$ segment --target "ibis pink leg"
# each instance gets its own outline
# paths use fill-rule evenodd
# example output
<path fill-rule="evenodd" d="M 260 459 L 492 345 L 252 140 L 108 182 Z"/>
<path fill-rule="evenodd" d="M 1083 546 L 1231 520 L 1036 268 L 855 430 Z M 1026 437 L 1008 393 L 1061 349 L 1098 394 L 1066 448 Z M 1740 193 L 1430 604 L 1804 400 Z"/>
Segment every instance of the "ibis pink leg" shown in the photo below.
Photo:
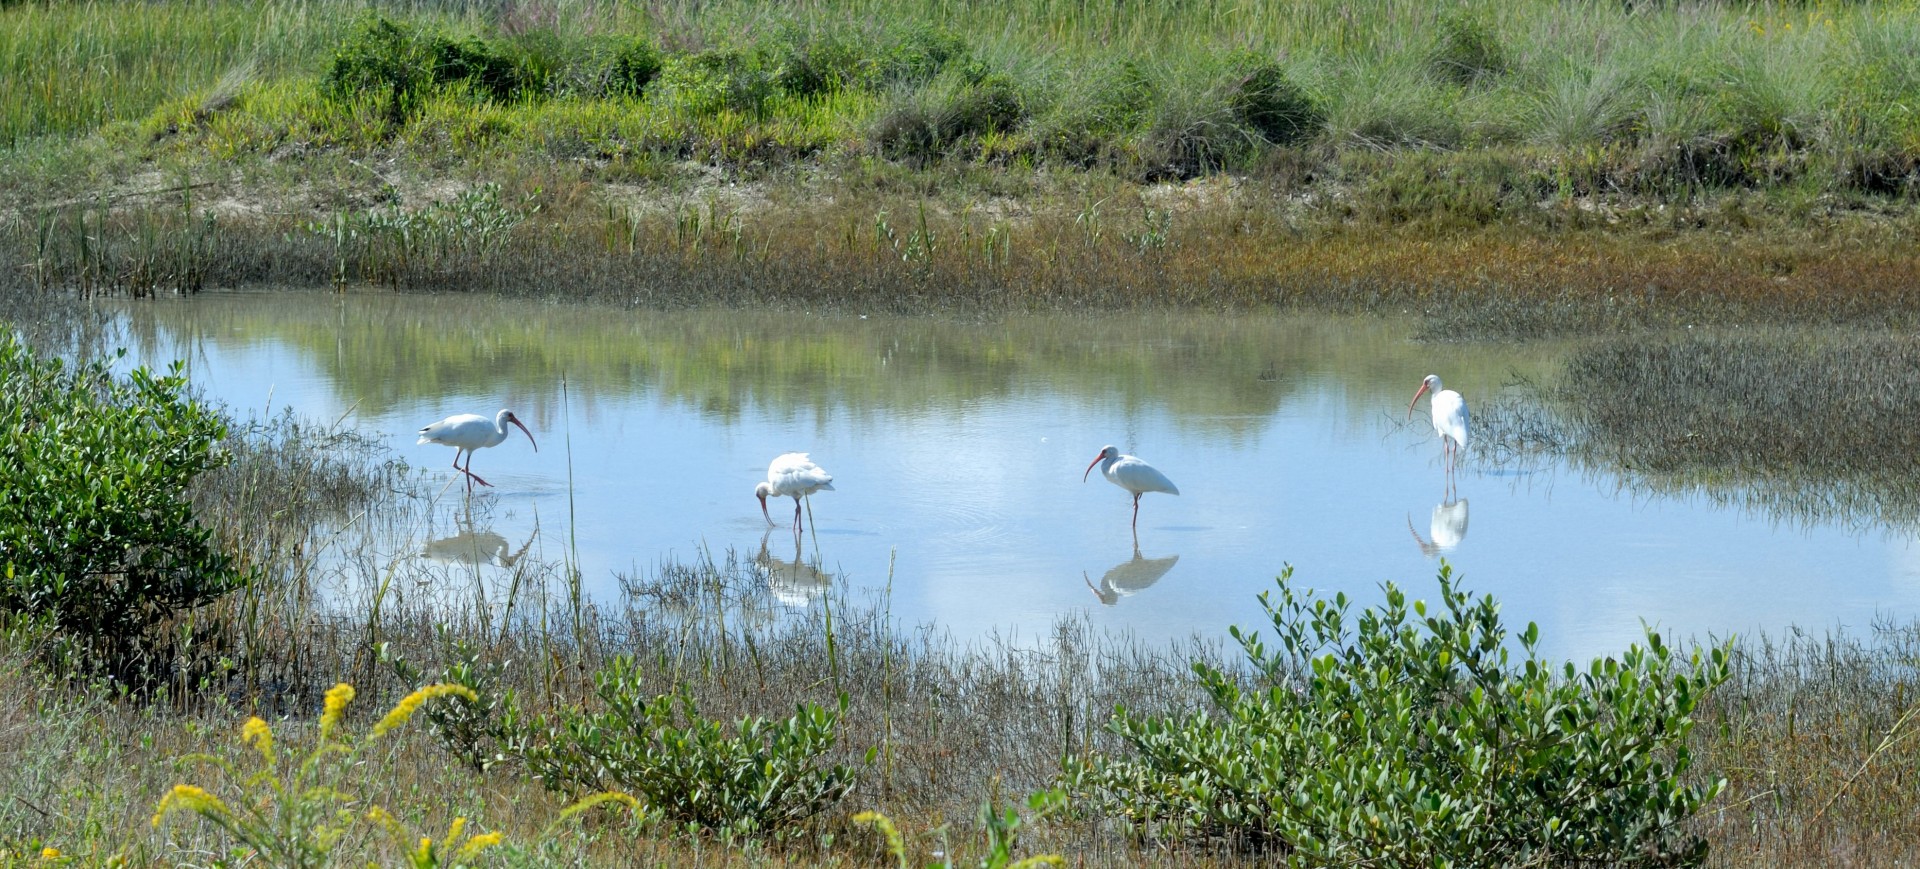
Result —
<path fill-rule="evenodd" d="M 454 469 L 462 471 L 463 475 L 468 478 L 466 481 L 466 486 L 469 493 L 472 491 L 471 473 L 461 467 L 460 460 L 462 454 L 465 450 L 457 449 L 452 465 Z"/>
<path fill-rule="evenodd" d="M 465 474 L 470 478 L 468 486 L 470 491 L 473 482 L 477 482 L 481 485 L 491 487 L 492 485 L 470 470 L 471 461 L 473 454 L 470 450 L 467 454 L 467 467 L 462 469 Z M 458 467 L 457 461 L 458 457 L 456 455 L 456 467 Z"/>
<path fill-rule="evenodd" d="M 1138 507 L 1142 493 L 1134 493 L 1133 498 L 1133 521 L 1132 526 L 1137 535 Z"/>

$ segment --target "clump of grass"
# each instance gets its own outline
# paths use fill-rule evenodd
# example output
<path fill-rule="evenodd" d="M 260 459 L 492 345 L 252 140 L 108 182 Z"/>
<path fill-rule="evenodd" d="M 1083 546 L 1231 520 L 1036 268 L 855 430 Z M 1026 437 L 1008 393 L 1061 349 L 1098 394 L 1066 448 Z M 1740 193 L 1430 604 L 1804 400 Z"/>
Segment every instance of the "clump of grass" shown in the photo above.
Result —
<path fill-rule="evenodd" d="M 1481 416 L 1493 444 L 1566 456 L 1580 466 L 1626 477 L 1638 488 L 1700 495 L 1795 524 L 1838 523 L 1859 529 L 1920 526 L 1920 507 L 1908 469 L 1884 461 L 1920 448 L 1920 440 L 1908 422 L 1920 400 L 1901 372 L 1920 362 L 1920 346 L 1903 333 L 1851 330 L 1785 329 L 1695 330 L 1679 334 L 1656 332 L 1593 342 L 1573 353 L 1553 380 L 1529 386 L 1520 402 L 1493 404 Z"/>

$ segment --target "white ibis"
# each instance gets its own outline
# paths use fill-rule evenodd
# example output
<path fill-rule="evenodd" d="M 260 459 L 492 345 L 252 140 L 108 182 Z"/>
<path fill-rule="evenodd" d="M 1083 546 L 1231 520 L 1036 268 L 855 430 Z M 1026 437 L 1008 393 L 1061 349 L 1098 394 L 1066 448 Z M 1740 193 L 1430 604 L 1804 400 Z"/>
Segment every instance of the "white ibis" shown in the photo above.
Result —
<path fill-rule="evenodd" d="M 790 452 L 776 457 L 768 466 L 768 480 L 757 485 L 755 492 L 769 524 L 773 524 L 766 503 L 768 497 L 791 496 L 795 501 L 794 526 L 796 533 L 800 530 L 801 500 L 817 491 L 833 491 L 832 476 L 810 460 L 808 453 Z"/>
<path fill-rule="evenodd" d="M 510 410 L 501 409 L 492 421 L 478 414 L 461 414 L 449 417 L 429 425 L 420 430 L 418 444 L 434 443 L 457 447 L 452 467 L 463 472 L 467 479 L 467 488 L 471 493 L 473 483 L 477 482 L 484 486 L 492 485 L 469 470 L 474 450 L 499 445 L 508 437 L 508 423 L 520 428 L 527 436 L 537 452 L 537 443 L 527 428 Z M 464 452 L 467 458 L 467 466 L 463 468 L 459 460 Z"/>
<path fill-rule="evenodd" d="M 1469 438 L 1470 416 L 1465 400 L 1458 392 L 1443 388 L 1440 376 L 1430 374 L 1424 378 L 1422 384 L 1410 402 L 1408 412 L 1409 418 L 1421 395 L 1431 390 L 1433 394 L 1430 400 L 1431 419 L 1436 432 L 1442 437 L 1446 459 L 1446 471 L 1451 474 L 1457 461 L 1457 455 L 1465 446 Z"/>
<path fill-rule="evenodd" d="M 1083 483 L 1097 464 L 1106 479 L 1131 493 L 1133 500 L 1133 527 L 1137 535 L 1137 521 L 1140 497 L 1147 492 L 1162 492 L 1178 496 L 1179 491 L 1169 478 L 1148 463 L 1134 456 L 1122 455 L 1115 446 L 1107 445 L 1094 459 L 1083 474 Z"/>

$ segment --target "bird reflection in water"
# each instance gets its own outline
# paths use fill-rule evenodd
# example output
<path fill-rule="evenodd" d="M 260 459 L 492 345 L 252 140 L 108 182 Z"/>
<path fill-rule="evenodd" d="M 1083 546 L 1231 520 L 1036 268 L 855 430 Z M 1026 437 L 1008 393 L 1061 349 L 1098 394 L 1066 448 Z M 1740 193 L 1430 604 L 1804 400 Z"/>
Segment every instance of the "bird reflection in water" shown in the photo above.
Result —
<path fill-rule="evenodd" d="M 1431 558 L 1451 551 L 1461 543 L 1467 533 L 1469 517 L 1468 500 L 1459 496 L 1450 483 L 1443 496 L 1443 502 L 1433 509 L 1428 537 L 1423 539 L 1414 526 L 1409 515 L 1408 520 L 1409 530 L 1423 554 Z"/>
<path fill-rule="evenodd" d="M 1144 558 L 1137 544 L 1130 559 L 1106 571 L 1097 587 L 1083 571 L 1083 579 L 1089 588 L 1102 603 L 1112 607 L 1122 598 L 1130 596 L 1149 587 L 1159 581 L 1177 562 L 1180 556 L 1174 555 L 1151 559 Z"/>
<path fill-rule="evenodd" d="M 421 554 L 425 557 L 442 562 L 474 565 L 495 564 L 503 568 L 512 568 L 527 552 L 538 536 L 539 528 L 537 520 L 524 543 L 516 550 L 512 550 L 507 539 L 489 529 L 475 529 L 472 513 L 470 508 L 458 521 L 460 532 L 447 537 L 426 541 Z"/>
<path fill-rule="evenodd" d="M 820 569 L 817 557 L 812 564 L 803 557 L 800 534 L 794 533 L 794 557 L 787 559 L 773 555 L 770 550 L 771 528 L 762 537 L 760 552 L 754 556 L 754 562 L 764 571 L 768 589 L 779 602 L 789 607 L 804 608 L 831 590 L 833 575 Z"/>

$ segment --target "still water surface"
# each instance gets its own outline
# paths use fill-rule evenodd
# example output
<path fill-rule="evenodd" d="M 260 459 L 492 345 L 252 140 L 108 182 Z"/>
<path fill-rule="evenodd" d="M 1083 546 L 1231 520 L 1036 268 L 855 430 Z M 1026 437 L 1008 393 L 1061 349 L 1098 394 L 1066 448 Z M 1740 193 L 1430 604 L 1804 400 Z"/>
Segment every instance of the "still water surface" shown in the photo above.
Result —
<path fill-rule="evenodd" d="M 1520 376 L 1550 375 L 1564 347 L 1419 344 L 1406 324 L 1376 319 L 1178 315 L 1009 317 L 986 322 L 726 311 L 638 312 L 482 298 L 280 292 L 152 301 L 121 309 L 131 356 L 150 363 L 184 358 L 198 387 L 239 410 L 271 408 L 374 432 L 431 480 L 455 481 L 452 448 L 414 443 L 420 426 L 455 413 L 514 409 L 540 439 L 537 453 L 520 434 L 475 456 L 474 471 L 495 484 L 469 502 L 457 483 L 392 544 L 382 571 L 406 572 L 452 561 L 495 571 L 528 553 L 556 560 L 576 545 L 588 596 L 618 596 L 617 575 L 644 576 L 661 564 L 732 552 L 763 565 L 771 608 L 813 607 L 827 581 L 876 592 L 890 585 L 892 614 L 909 624 L 931 623 L 959 638 L 1042 638 L 1063 614 L 1148 640 L 1222 634 L 1227 624 L 1258 625 L 1256 597 L 1288 563 L 1303 584 L 1374 601 L 1384 580 L 1431 599 L 1440 557 L 1474 590 L 1497 595 L 1514 625 L 1538 621 L 1548 655 L 1580 657 L 1615 652 L 1640 636 L 1642 620 L 1676 636 L 1868 626 L 1878 614 L 1905 620 L 1920 612 L 1920 548 L 1904 533 L 1779 524 L 1735 507 L 1633 491 L 1606 474 L 1470 451 L 1449 492 L 1424 401 L 1409 424 L 1405 406 L 1425 374 L 1438 373 L 1473 404 Z M 796 543 L 786 524 L 792 501 L 769 502 L 779 527 L 769 530 L 752 492 L 771 458 L 803 450 L 834 475 L 835 490 L 812 498 L 817 533 Z M 1083 469 L 1107 443 L 1152 462 L 1179 485 L 1181 496 L 1145 495 L 1135 545 L 1127 493 Z"/>

